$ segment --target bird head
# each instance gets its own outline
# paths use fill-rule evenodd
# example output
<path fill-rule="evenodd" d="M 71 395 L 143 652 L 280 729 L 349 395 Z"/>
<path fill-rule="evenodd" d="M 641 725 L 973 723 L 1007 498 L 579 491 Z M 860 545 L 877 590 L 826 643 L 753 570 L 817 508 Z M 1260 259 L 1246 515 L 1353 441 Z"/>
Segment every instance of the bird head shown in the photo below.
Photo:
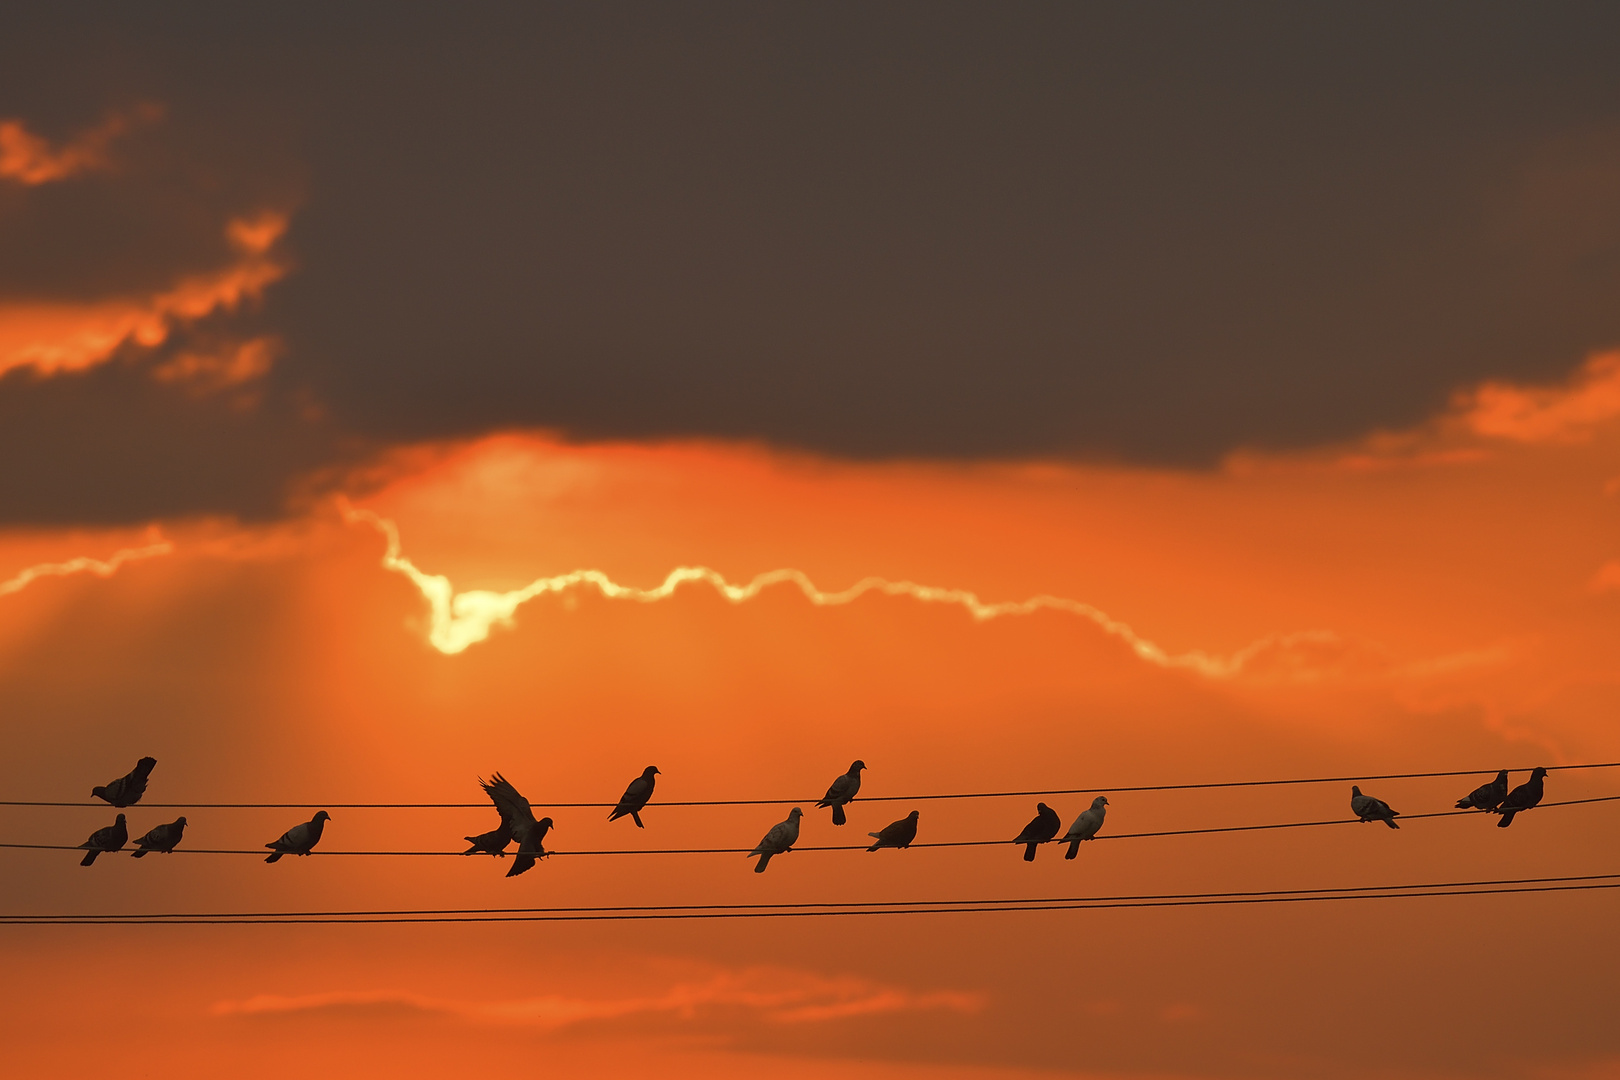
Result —
<path fill-rule="evenodd" d="M 553 819 L 549 817 L 543 817 L 537 823 L 537 827 L 543 832 L 553 829 L 555 826 Z"/>
<path fill-rule="evenodd" d="M 1531 779 L 1534 780 L 1543 778 L 1548 774 L 1548 770 L 1543 767 L 1537 767 L 1532 770 Z"/>
<path fill-rule="evenodd" d="M 916 822 L 919 818 L 920 812 L 916 810 L 912 810 L 907 816 L 911 821 Z"/>
<path fill-rule="evenodd" d="M 661 775 L 660 771 L 657 767 L 649 765 L 644 770 L 643 777 L 649 778 L 654 775 Z"/>
<path fill-rule="evenodd" d="M 115 823 L 118 825 L 125 825 L 126 817 L 122 812 L 116 815 Z"/>
<path fill-rule="evenodd" d="M 183 816 L 178 817 L 174 823 L 175 825 L 183 828 L 187 823 L 187 817 Z"/>
<path fill-rule="evenodd" d="M 104 786 L 94 786 L 91 793 L 93 798 L 97 798 L 108 799 L 108 789 Z"/>
<path fill-rule="evenodd" d="M 851 765 L 849 771 L 851 773 L 858 773 L 867 768 L 866 764 L 861 760 L 855 760 Z"/>
<path fill-rule="evenodd" d="M 314 816 L 313 821 L 323 822 L 329 820 L 331 816 L 326 810 L 319 810 Z"/>
<path fill-rule="evenodd" d="M 802 817 L 803 813 L 802 809 L 798 807 L 793 807 L 789 814 L 789 819 L 794 820 Z"/>
<path fill-rule="evenodd" d="M 1094 810 L 1108 805 L 1108 799 L 1104 796 L 1098 796 L 1093 800 L 1092 807 Z"/>
<path fill-rule="evenodd" d="M 1044 814 L 1050 812 L 1050 808 L 1043 802 L 1038 802 L 1037 807 L 1039 813 Z"/>
<path fill-rule="evenodd" d="M 1352 793 L 1353 797 L 1360 797 L 1362 793 L 1361 792 L 1358 786 L 1353 785 L 1352 789 Z"/>

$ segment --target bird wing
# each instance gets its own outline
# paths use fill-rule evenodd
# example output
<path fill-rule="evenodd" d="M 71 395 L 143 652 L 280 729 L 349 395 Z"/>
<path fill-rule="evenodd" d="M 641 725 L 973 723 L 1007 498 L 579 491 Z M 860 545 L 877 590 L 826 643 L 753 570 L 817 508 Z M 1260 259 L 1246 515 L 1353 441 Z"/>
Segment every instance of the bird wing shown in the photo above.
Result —
<path fill-rule="evenodd" d="M 848 774 L 839 776 L 830 786 L 822 800 L 818 802 L 817 806 L 826 806 L 844 803 L 854 794 L 858 782 Z"/>
<path fill-rule="evenodd" d="M 639 809 L 645 805 L 651 794 L 652 784 L 647 777 L 638 777 L 630 782 L 620 800 L 617 808 L 627 812 L 631 809 Z"/>
<path fill-rule="evenodd" d="M 1043 823 L 1043 816 L 1037 815 L 1032 821 L 1027 824 L 1013 842 L 1022 843 L 1040 839 L 1039 832 Z"/>
<path fill-rule="evenodd" d="M 296 851 L 310 845 L 309 835 L 310 831 L 308 822 L 298 824 L 286 831 L 274 846 L 282 850 Z"/>
<path fill-rule="evenodd" d="M 536 823 L 530 803 L 498 771 L 491 782 L 480 780 L 480 784 L 501 814 L 504 823 L 513 835 L 525 835 Z"/>

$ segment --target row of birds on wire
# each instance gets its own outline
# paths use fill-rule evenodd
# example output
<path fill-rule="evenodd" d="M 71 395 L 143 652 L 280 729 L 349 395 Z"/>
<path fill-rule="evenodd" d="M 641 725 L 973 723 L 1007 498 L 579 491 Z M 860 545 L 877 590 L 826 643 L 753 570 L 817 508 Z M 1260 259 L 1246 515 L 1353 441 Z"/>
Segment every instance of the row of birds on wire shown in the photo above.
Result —
<path fill-rule="evenodd" d="M 523 874 L 548 854 L 543 842 L 555 823 L 550 816 L 536 818 L 531 803 L 497 771 L 490 780 L 478 781 L 500 815 L 499 826 L 488 832 L 464 837 L 471 845 L 462 855 L 484 854 L 504 858 L 511 843 L 518 844 L 507 878 Z M 1104 824 L 1109 800 L 1099 794 L 1062 835 L 1059 813 L 1040 801 L 1036 815 L 1010 843 L 1024 845 L 1023 861 L 1034 862 L 1039 844 L 1055 841 L 1068 844 L 1065 859 L 1075 859 L 1081 842 L 1095 838 Z M 1509 827 L 1517 814 L 1541 803 L 1546 768 L 1536 767 L 1526 782 L 1509 790 L 1509 775 L 1506 769 L 1456 803 L 1457 809 L 1475 809 L 1499 814 L 1498 827 Z M 265 861 L 273 864 L 286 855 L 309 855 L 320 841 L 331 814 L 321 809 L 308 821 L 297 824 L 265 846 L 271 853 Z M 747 857 L 758 857 L 753 872 L 764 873 L 772 858 L 790 851 L 799 840 L 802 809 L 794 806 L 786 819 L 772 826 Z M 134 805 L 143 797 L 156 759 L 144 756 L 130 773 L 92 791 L 93 796 L 123 809 Z M 640 815 L 652 799 L 659 770 L 649 765 L 627 788 L 608 816 L 611 822 L 628 816 L 638 828 L 644 828 Z M 835 779 L 815 807 L 830 808 L 833 825 L 847 824 L 845 807 L 857 797 L 866 763 L 856 759 L 847 772 Z M 122 850 L 129 840 L 125 814 L 119 813 L 114 824 L 96 831 L 80 847 L 86 851 L 80 865 L 91 866 L 99 855 Z M 135 859 L 152 852 L 170 853 L 180 844 L 188 820 L 184 817 L 158 826 L 136 840 Z M 920 813 L 913 809 L 908 815 L 868 835 L 875 841 L 867 850 L 908 848 L 916 838 Z M 1350 809 L 1362 823 L 1380 821 L 1392 829 L 1400 829 L 1395 818 L 1401 815 L 1388 804 L 1352 786 Z"/>

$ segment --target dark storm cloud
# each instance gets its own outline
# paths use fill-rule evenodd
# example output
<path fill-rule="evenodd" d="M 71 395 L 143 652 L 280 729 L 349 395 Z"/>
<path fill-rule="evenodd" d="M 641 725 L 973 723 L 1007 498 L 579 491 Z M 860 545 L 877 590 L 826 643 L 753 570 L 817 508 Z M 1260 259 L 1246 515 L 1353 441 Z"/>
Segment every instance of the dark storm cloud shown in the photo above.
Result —
<path fill-rule="evenodd" d="M 164 104 L 162 158 L 207 181 L 111 196 L 94 211 L 0 211 L 0 229 L 47 254 L 33 278 L 18 245 L 0 259 L 0 289 L 96 289 L 114 266 L 181 265 L 228 203 L 299 190 L 288 246 L 299 269 L 271 290 L 261 320 L 284 344 L 257 415 L 143 390 L 118 417 L 130 465 L 191 431 L 219 471 L 241 456 L 274 491 L 276 469 L 330 454 L 332 432 L 375 444 L 534 424 L 581 437 L 744 436 L 846 456 L 1074 455 L 1199 466 L 1238 446 L 1299 446 L 1414 421 L 1480 377 L 1554 378 L 1620 337 L 1620 70 L 1610 55 L 1620 16 L 1610 5 L 927 6 L 347 7 L 335 12 L 232 8 L 46 9 L 0 34 L 0 108 L 62 134 L 132 101 Z M 0 386 L 22 416 L 33 393 L 118 412 L 88 377 L 79 388 Z M 239 509 L 208 483 L 149 505 Z M 320 401 L 331 421 L 320 440 L 293 422 L 292 400 Z M 74 446 L 45 432 L 45 461 L 71 460 Z M 15 492 L 4 515 L 27 519 L 35 503 Z"/>

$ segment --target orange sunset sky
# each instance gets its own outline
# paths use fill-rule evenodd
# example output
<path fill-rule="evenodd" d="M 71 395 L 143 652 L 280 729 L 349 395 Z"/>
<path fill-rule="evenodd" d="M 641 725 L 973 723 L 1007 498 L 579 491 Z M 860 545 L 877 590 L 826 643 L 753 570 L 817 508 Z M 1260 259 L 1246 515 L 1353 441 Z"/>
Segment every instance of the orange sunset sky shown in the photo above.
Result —
<path fill-rule="evenodd" d="M 1585 1080 L 1620 1076 L 1619 893 L 1607 888 L 1314 902 L 772 918 L 375 924 L 44 925 L 36 916 L 968 901 L 1350 888 L 1620 875 L 1620 767 L 1620 740 L 1620 249 L 1616 77 L 1587 47 L 1614 19 L 1495 8 L 1453 39 L 1452 10 L 1295 13 L 1166 6 L 1162 17 L 961 7 L 785 9 L 404 9 L 382 29 L 349 15 L 220 14 L 173 4 L 140 21 L 110 7 L 0 19 L 0 261 L 0 843 L 0 889 L 0 1071 L 15 1077 L 826 1077 L 883 1080 L 1338 1078 Z M 550 857 L 519 878 L 461 841 L 496 824 L 493 809 L 351 805 L 478 802 L 496 770 L 555 821 Z M 86 796 L 148 754 L 159 761 L 129 834 L 188 815 L 176 853 L 80 864 L 76 846 L 117 812 Z M 1497 770 L 1548 766 L 1547 803 L 1500 830 L 1493 815 L 1443 812 Z M 1099 794 L 1110 798 L 1100 841 L 1025 862 L 1011 841 L 1044 798 L 1067 824 Z M 1402 813 L 1400 830 L 1353 820 L 1350 783 L 1160 790 L 1158 784 L 1466 771 L 1468 775 L 1359 781 Z M 253 852 L 322 807 L 332 815 L 316 854 L 268 866 Z M 575 803 L 609 804 L 648 763 L 662 771 L 642 830 Z M 806 810 L 799 846 L 756 875 L 742 854 L 794 805 Z M 856 841 L 917 808 L 920 841 L 1008 841 L 866 853 Z M 844 828 L 812 803 L 855 757 L 869 766 Z M 1330 821 L 1321 827 L 1144 836 L 1223 827 Z M 1390 183 L 1345 171 L 1355 157 L 1382 162 Z M 50 90 L 32 78 L 49 62 L 74 76 Z M 963 801 L 912 795 L 1062 791 Z M 654 594 L 681 567 L 708 573 Z"/>

